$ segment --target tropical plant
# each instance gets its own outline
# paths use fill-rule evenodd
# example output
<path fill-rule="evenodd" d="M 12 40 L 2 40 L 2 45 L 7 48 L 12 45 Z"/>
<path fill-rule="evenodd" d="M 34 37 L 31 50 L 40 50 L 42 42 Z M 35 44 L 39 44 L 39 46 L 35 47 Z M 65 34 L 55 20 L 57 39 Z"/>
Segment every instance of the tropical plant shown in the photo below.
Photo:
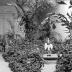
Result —
<path fill-rule="evenodd" d="M 58 58 L 56 68 L 56 72 L 71 72 L 72 68 L 72 52 L 70 55 L 68 51 L 69 50 L 65 50 L 64 49 L 63 54 L 62 56 Z"/>
<path fill-rule="evenodd" d="M 43 64 L 43 60 L 42 59 L 41 54 L 44 53 L 44 48 L 43 43 L 44 45 L 44 40 L 46 37 L 50 38 L 50 40 L 54 39 L 54 41 L 52 42 L 54 46 L 54 51 L 52 52 L 57 53 L 59 50 L 61 54 L 62 53 L 66 52 L 66 48 L 64 44 L 61 44 L 64 42 L 69 39 L 70 32 L 69 31 L 70 26 L 68 21 L 67 20 L 64 16 L 65 15 L 59 14 L 51 13 L 52 9 L 51 5 L 46 2 L 47 1 L 41 0 L 35 0 L 35 2 L 32 1 L 34 0 L 16 0 L 16 2 L 11 4 L 14 6 L 15 6 L 18 12 L 18 17 L 20 18 L 19 22 L 19 26 L 23 26 L 24 24 L 25 28 L 25 30 L 26 36 L 25 34 L 25 39 L 21 38 L 22 39 L 17 39 L 12 36 L 12 33 L 10 37 L 10 35 L 5 36 L 6 44 L 7 45 L 9 45 L 5 47 L 5 52 L 3 53 L 3 57 L 5 60 L 5 61 L 9 62 L 9 66 L 13 72 L 41 72 L 41 68 Z M 51 11 L 48 13 L 50 7 L 51 7 Z M 59 62 L 59 60 L 62 61 L 60 58 L 58 61 Z M 60 68 L 57 69 L 59 69 L 61 68 L 58 66 L 56 66 Z M 64 57 L 65 56 L 61 57 L 64 58 Z M 64 60 L 63 62 L 65 62 Z M 59 65 L 61 64 L 57 64 Z M 67 52 L 68 54 L 68 51 Z M 66 67 L 65 68 L 66 70 Z"/>

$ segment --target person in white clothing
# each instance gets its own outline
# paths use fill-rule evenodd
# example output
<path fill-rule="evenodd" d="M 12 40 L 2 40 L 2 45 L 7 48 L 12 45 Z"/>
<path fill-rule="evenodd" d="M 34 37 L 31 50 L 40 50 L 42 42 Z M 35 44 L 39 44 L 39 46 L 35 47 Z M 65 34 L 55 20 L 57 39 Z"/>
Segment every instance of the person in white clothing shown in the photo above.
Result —
<path fill-rule="evenodd" d="M 53 49 L 53 46 L 50 42 L 48 37 L 47 41 L 44 46 L 45 50 L 48 50 L 49 55 L 50 54 L 52 49 Z"/>

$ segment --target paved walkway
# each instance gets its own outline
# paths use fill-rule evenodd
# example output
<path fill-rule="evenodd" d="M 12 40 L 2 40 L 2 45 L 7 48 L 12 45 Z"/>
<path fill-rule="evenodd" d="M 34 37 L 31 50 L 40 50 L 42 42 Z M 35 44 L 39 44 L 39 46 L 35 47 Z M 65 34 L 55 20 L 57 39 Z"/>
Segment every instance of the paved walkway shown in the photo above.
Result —
<path fill-rule="evenodd" d="M 4 61 L 4 58 L 3 60 L 1 53 L 0 56 L 0 72 L 12 72 L 8 66 L 8 63 Z"/>
<path fill-rule="evenodd" d="M 42 72 L 53 72 L 57 69 L 54 67 L 57 65 L 55 64 L 44 64 L 44 67 L 42 68 Z"/>

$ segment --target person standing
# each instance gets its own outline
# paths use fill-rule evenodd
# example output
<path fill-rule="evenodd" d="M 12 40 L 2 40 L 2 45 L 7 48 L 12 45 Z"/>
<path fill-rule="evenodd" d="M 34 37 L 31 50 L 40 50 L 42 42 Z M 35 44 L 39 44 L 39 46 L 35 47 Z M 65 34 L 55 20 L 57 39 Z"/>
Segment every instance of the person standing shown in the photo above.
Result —
<path fill-rule="evenodd" d="M 53 49 L 53 46 L 50 42 L 49 37 L 46 41 L 45 45 L 44 46 L 45 50 L 48 51 L 48 54 L 51 54 L 51 50 Z"/>

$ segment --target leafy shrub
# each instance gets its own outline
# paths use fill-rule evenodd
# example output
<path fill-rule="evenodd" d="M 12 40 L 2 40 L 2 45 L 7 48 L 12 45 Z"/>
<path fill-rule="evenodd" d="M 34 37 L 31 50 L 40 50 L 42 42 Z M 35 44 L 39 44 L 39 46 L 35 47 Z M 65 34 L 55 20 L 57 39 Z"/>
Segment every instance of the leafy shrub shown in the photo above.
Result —
<path fill-rule="evenodd" d="M 17 72 L 15 71 L 19 72 L 21 71 L 22 72 L 39 72 L 42 65 L 41 59 L 39 55 L 37 54 L 31 54 L 26 57 L 19 58 L 16 62 L 12 62 L 8 65 L 11 67 L 12 71 Z"/>
<path fill-rule="evenodd" d="M 56 72 L 71 72 L 72 68 L 72 53 L 71 55 L 67 55 L 65 54 L 60 58 L 58 59 L 56 68 Z"/>
<path fill-rule="evenodd" d="M 62 56 L 58 58 L 56 68 L 56 72 L 71 72 L 72 68 L 72 51 L 71 53 L 72 49 L 70 48 L 70 44 L 69 44 L 65 46 L 64 45 L 63 51 L 60 52 L 62 52 Z"/>
<path fill-rule="evenodd" d="M 12 41 L 9 45 L 9 46 L 3 54 L 4 55 L 2 55 L 6 62 L 9 62 L 9 66 L 13 72 L 41 72 L 41 68 L 43 64 L 43 60 L 41 56 L 40 57 L 40 53 L 41 52 L 37 51 L 37 47 L 35 46 L 33 46 L 35 45 L 30 42 L 23 40 L 22 42 L 18 40 L 14 39 L 14 41 L 12 38 Z"/>

